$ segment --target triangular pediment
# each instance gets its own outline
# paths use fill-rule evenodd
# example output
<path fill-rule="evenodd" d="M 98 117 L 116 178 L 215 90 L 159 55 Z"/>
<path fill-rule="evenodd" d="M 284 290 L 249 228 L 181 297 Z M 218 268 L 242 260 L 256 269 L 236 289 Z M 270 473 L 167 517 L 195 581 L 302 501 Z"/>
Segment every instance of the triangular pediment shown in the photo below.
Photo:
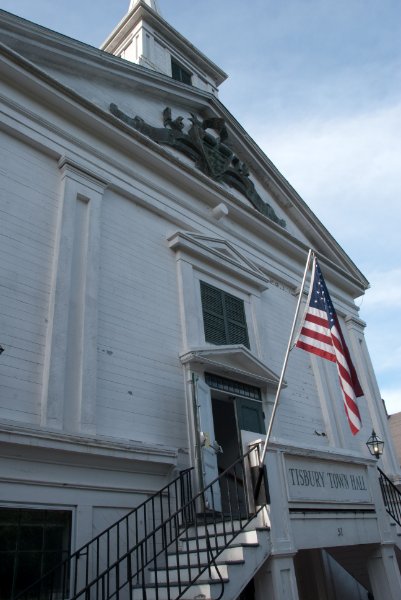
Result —
<path fill-rule="evenodd" d="M 292 256 L 301 263 L 306 257 L 308 248 L 314 249 L 331 271 L 331 278 L 354 297 L 361 295 L 368 286 L 367 280 L 307 205 L 224 106 L 211 94 L 173 80 L 169 77 L 142 67 L 9 14 L 1 11 L 0 28 L 0 41 L 3 45 L 0 53 L 10 66 L 13 61 L 18 72 L 18 87 L 24 92 L 24 73 L 27 81 L 33 79 L 47 91 L 46 103 L 60 113 L 60 98 L 71 105 L 65 114 L 74 114 L 74 124 L 82 122 L 98 130 L 101 124 L 105 143 L 120 144 L 126 156 L 130 136 L 138 156 L 137 144 L 141 144 L 158 164 L 152 163 L 153 173 L 161 173 L 160 167 L 170 164 L 189 196 L 200 198 L 211 209 L 223 202 L 228 206 L 227 226 L 237 233 L 237 223 L 241 223 L 274 246 L 285 256 L 290 247 Z M 181 152 L 181 147 L 190 133 L 192 120 L 196 123 L 197 130 L 204 130 L 209 144 L 202 169 L 199 165 L 199 147 L 193 158 Z M 213 145 L 217 138 L 221 151 L 233 152 L 235 161 L 230 163 L 227 183 L 218 171 L 221 157 L 214 154 Z M 244 274 L 247 268 L 229 246 L 215 245 L 213 251 L 228 263 L 237 264 Z M 110 109 L 113 104 L 122 112 L 122 118 L 117 117 Z M 170 140 L 168 144 L 155 140 L 154 135 Z M 195 149 L 192 144 L 189 154 Z"/>
<path fill-rule="evenodd" d="M 279 383 L 280 376 L 270 369 L 249 350 L 244 345 L 228 345 L 226 346 L 208 346 L 193 348 L 180 356 L 181 364 L 188 364 L 192 366 L 203 365 L 205 369 L 218 375 L 222 375 L 254 385 L 259 386 L 277 388 Z"/>
<path fill-rule="evenodd" d="M 262 272 L 250 261 L 248 260 L 229 243 L 228 241 L 220 239 L 207 237 L 202 235 L 192 234 L 193 238 L 206 245 L 212 250 L 219 253 L 222 257 L 227 258 L 237 263 L 239 267 L 250 269 L 261 276 L 263 276 Z"/>
<path fill-rule="evenodd" d="M 221 238 L 212 237 L 190 232 L 177 232 L 168 238 L 169 247 L 177 252 L 184 253 L 196 258 L 201 262 L 211 264 L 222 270 L 229 272 L 233 275 L 243 280 L 260 291 L 267 289 L 269 280 L 265 274 L 251 261 L 244 256 L 229 242 Z"/>

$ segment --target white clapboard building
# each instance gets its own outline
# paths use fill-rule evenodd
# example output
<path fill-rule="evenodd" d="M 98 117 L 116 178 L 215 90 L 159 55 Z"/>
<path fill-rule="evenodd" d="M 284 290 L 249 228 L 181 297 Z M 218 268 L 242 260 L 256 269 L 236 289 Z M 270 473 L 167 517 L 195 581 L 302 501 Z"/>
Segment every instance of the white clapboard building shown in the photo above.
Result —
<path fill-rule="evenodd" d="M 241 600 L 399 600 L 401 593 L 399 524 L 401 520 L 399 492 L 400 470 L 388 433 L 387 420 L 364 338 L 364 328 L 355 301 L 369 285 L 362 273 L 218 98 L 218 88 L 227 75 L 165 21 L 154 1 L 132 0 L 128 12 L 99 50 L 0 10 L 0 343 L 3 351 L 0 357 L 0 599 L 173 600 L 177 598 Z M 297 348 L 291 350 L 263 471 L 258 466 L 284 360 L 309 248 L 316 252 L 364 393 L 358 400 L 362 429 L 353 436 L 346 417 L 336 364 Z M 380 460 L 370 455 L 366 443 L 373 429 L 385 444 Z"/>

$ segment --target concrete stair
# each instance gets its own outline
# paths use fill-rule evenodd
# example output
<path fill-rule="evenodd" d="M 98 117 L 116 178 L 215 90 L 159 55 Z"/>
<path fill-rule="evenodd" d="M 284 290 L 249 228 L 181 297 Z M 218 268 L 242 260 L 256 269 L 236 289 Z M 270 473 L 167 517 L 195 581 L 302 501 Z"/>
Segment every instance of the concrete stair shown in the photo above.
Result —
<path fill-rule="evenodd" d="M 223 600 L 235 600 L 269 555 L 270 551 L 270 537 L 269 528 L 264 526 L 259 515 L 252 520 L 242 532 L 240 522 L 229 523 L 222 522 L 188 529 L 164 560 L 164 564 L 160 564 L 155 568 L 149 570 L 149 580 L 146 586 L 146 600 L 174 600 L 190 585 L 181 597 L 185 600 L 213 600 L 219 598 L 224 584 Z M 134 600 L 143 600 L 143 590 L 134 586 L 133 595 Z M 214 561 L 210 561 L 210 548 L 214 556 L 218 555 Z M 199 575 L 199 571 L 203 571 L 196 581 L 191 585 L 191 580 Z M 234 539 L 225 547 L 227 542 L 234 534 Z"/>

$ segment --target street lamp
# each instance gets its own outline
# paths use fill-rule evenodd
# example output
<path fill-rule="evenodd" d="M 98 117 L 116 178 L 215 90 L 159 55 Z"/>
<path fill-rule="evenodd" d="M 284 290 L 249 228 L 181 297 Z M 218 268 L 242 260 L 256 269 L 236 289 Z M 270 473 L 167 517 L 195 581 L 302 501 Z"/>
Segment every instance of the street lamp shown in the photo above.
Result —
<path fill-rule="evenodd" d="M 374 430 L 372 430 L 372 434 L 366 443 L 367 446 L 371 455 L 377 457 L 375 458 L 380 458 L 380 457 L 383 453 L 384 441 L 381 440 L 376 434 Z"/>

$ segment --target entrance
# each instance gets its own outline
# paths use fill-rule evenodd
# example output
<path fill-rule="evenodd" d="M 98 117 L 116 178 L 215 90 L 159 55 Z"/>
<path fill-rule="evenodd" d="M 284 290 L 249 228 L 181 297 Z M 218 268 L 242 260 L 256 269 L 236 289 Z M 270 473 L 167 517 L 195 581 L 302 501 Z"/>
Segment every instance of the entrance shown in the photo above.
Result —
<path fill-rule="evenodd" d="M 199 441 L 200 439 L 200 467 L 202 486 L 207 488 L 205 494 L 205 509 L 224 514 L 232 514 L 233 508 L 244 517 L 247 513 L 247 496 L 245 470 L 244 464 L 240 462 L 228 471 L 226 470 L 244 454 L 241 436 L 241 431 L 245 430 L 258 434 L 265 434 L 265 427 L 260 388 L 207 373 L 205 373 L 205 382 L 198 380 L 196 398 L 197 402 Z M 212 482 L 225 472 L 224 482 Z"/>

